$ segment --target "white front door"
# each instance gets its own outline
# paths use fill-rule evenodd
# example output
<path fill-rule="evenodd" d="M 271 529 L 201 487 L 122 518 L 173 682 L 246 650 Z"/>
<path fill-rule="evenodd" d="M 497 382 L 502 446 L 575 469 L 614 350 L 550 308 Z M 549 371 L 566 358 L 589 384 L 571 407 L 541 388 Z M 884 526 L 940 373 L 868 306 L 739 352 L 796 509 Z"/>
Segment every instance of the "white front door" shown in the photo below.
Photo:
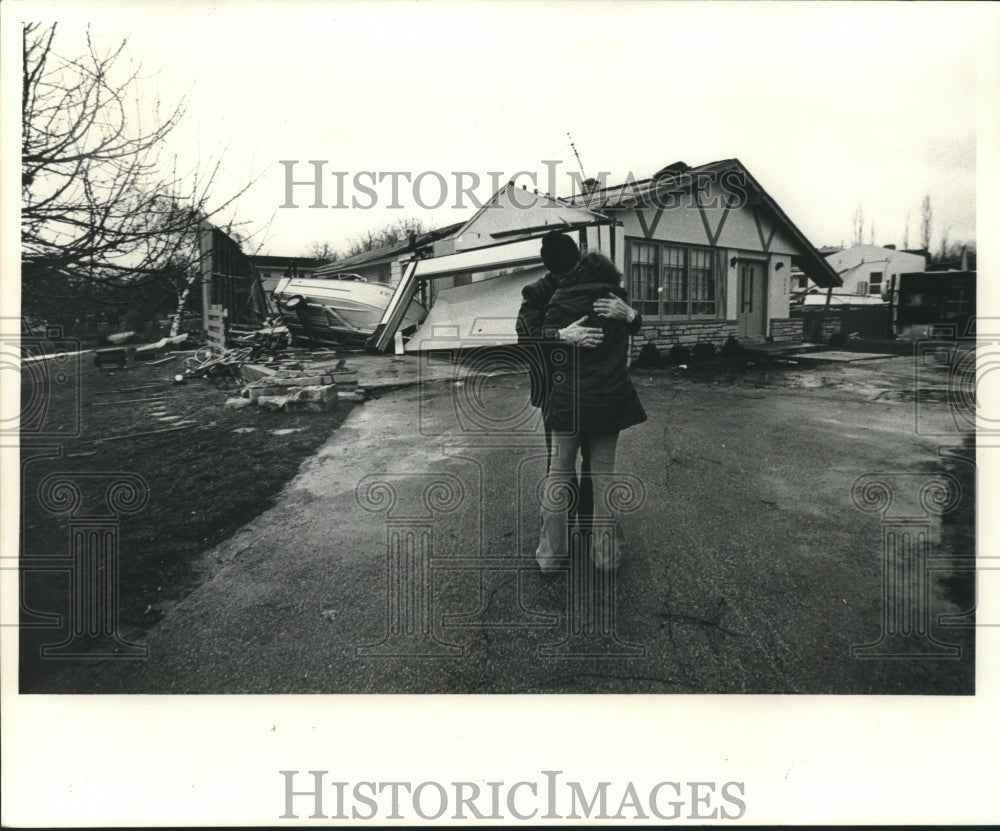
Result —
<path fill-rule="evenodd" d="M 738 263 L 739 280 L 737 304 L 738 338 L 763 338 L 766 333 L 766 301 L 765 262 L 740 259 Z"/>

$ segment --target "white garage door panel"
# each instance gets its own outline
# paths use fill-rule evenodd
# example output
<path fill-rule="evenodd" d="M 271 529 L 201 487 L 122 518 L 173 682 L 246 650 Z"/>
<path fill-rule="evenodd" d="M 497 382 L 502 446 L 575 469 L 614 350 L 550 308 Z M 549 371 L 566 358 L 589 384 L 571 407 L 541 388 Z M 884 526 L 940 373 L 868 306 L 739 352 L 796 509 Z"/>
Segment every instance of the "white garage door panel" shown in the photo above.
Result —
<path fill-rule="evenodd" d="M 510 344 L 518 342 L 515 326 L 523 287 L 536 280 L 546 272 L 540 267 L 461 286 L 442 290 L 437 294 L 433 306 L 420 328 L 406 344 L 405 352 L 415 352 L 436 349 L 470 348 L 476 346 Z"/>

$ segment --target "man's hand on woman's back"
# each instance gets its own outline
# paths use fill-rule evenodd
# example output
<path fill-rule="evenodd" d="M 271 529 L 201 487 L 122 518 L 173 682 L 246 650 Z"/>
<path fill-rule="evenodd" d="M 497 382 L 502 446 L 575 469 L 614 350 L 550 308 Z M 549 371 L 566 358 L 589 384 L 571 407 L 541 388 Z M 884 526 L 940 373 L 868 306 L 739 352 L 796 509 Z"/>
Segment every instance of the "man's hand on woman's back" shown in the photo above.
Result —
<path fill-rule="evenodd" d="M 603 343 L 603 331 L 599 328 L 583 326 L 587 319 L 587 315 L 578 320 L 559 330 L 559 340 L 570 342 L 586 348 L 593 348 Z"/>

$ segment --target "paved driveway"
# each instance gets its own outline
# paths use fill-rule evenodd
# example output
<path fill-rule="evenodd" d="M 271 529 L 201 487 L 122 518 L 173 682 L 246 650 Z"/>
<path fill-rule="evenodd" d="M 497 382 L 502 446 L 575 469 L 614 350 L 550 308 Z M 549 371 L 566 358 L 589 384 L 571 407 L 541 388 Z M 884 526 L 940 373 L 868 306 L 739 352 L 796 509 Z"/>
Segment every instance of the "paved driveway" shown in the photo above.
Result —
<path fill-rule="evenodd" d="M 284 492 L 277 505 L 205 557 L 213 576 L 148 634 L 149 659 L 64 668 L 50 679 L 51 691 L 190 693 L 915 693 L 968 694 L 974 691 L 974 631 L 961 615 L 972 606 L 971 579 L 958 558 L 972 554 L 972 451 L 959 400 L 949 402 L 947 365 L 893 358 L 853 364 L 787 364 L 732 373 L 637 372 L 634 377 L 650 420 L 622 434 L 618 452 L 628 549 L 621 570 L 608 580 L 579 565 L 547 578 L 534 568 L 538 483 L 544 472 L 544 445 L 522 376 L 445 380 L 387 393 L 357 409 Z"/>

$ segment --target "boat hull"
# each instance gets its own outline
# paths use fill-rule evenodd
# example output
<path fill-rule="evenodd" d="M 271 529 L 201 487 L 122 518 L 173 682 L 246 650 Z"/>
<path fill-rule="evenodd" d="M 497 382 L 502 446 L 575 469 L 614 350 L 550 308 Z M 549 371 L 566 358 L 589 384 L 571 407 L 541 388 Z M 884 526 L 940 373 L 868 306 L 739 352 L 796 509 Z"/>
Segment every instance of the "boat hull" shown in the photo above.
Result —
<path fill-rule="evenodd" d="M 296 342 L 308 344 L 349 345 L 363 345 L 379 323 L 393 295 L 393 290 L 385 285 L 355 280 L 311 278 L 285 278 L 278 283 L 272 293 L 283 320 Z M 404 319 L 403 328 L 419 324 L 426 315 L 426 310 L 417 303 L 412 303 Z"/>

